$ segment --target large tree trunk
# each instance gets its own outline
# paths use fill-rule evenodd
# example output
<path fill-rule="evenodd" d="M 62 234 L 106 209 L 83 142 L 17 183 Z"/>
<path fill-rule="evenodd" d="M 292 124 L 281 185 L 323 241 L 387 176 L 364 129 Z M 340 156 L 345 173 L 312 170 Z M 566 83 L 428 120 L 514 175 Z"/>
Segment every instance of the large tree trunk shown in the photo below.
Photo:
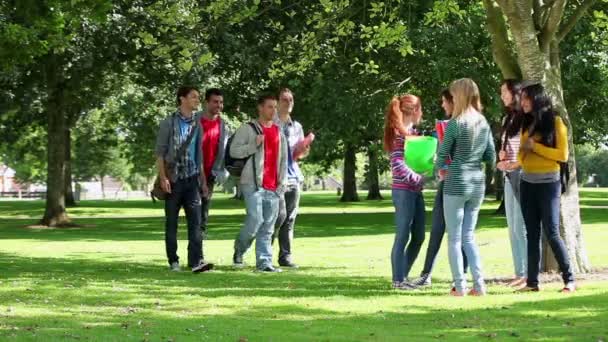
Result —
<path fill-rule="evenodd" d="M 367 177 L 368 191 L 367 200 L 382 200 L 383 198 L 380 192 L 379 180 L 378 169 L 378 151 L 372 145 L 368 150 L 368 168 Z"/>
<path fill-rule="evenodd" d="M 60 99 L 62 95 L 53 93 L 50 98 L 47 107 L 48 132 L 47 137 L 48 163 L 46 206 L 44 215 L 40 223 L 49 226 L 61 226 L 69 224 L 70 222 L 65 209 L 65 192 L 66 188 L 65 183 L 65 170 L 66 138 L 67 120 L 61 109 Z"/>
<path fill-rule="evenodd" d="M 72 207 L 76 206 L 76 203 L 73 190 L 72 183 L 71 155 L 71 131 L 69 127 L 66 130 L 65 156 L 65 203 L 67 207 Z"/>
<path fill-rule="evenodd" d="M 345 149 L 344 167 L 343 178 L 343 192 L 340 201 L 345 202 L 354 202 L 359 201 L 356 185 L 356 151 L 353 145 L 347 145 Z"/>
<path fill-rule="evenodd" d="M 566 193 L 562 196 L 560 215 L 561 223 L 560 232 L 568 249 L 574 271 L 580 273 L 587 272 L 591 269 L 586 253 L 583 240 L 576 175 L 572 129 L 568 114 L 564 104 L 560 65 L 559 42 L 555 35 L 562 15 L 563 3 L 558 2 L 560 7 L 551 8 L 547 15 L 543 15 L 542 8 L 533 5 L 533 1 L 519 0 L 497 0 L 508 22 L 514 44 L 515 54 L 503 43 L 508 40 L 504 23 L 496 5 L 493 0 L 483 0 L 488 16 L 488 26 L 491 33 L 495 59 L 505 78 L 514 76 L 514 70 L 507 61 L 516 55 L 519 69 L 524 80 L 535 80 L 543 83 L 549 93 L 553 98 L 555 107 L 568 127 L 569 167 L 571 177 Z M 546 255 L 543 262 L 543 270 L 548 271 L 557 271 L 556 263 L 546 242 L 543 246 Z"/>

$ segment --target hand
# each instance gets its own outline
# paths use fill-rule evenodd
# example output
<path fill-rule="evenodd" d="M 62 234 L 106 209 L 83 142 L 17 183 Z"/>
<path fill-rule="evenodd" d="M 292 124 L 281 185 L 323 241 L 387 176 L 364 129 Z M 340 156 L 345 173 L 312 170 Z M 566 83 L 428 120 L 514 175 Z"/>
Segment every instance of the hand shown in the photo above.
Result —
<path fill-rule="evenodd" d="M 500 150 L 499 155 L 499 160 L 501 160 L 501 161 L 505 159 L 506 159 L 507 155 L 506 151 L 502 150 Z"/>
<path fill-rule="evenodd" d="M 201 196 L 204 198 L 208 198 L 209 192 L 209 188 L 207 184 L 206 180 L 202 180 L 201 183 L 202 184 L 201 189 Z"/>
<path fill-rule="evenodd" d="M 440 182 L 441 181 L 444 181 L 447 176 L 448 172 L 448 170 L 442 169 L 440 169 L 438 173 L 439 177 Z"/>
<path fill-rule="evenodd" d="M 534 147 L 535 142 L 533 138 L 528 138 L 521 148 L 526 152 L 532 152 Z"/>
<path fill-rule="evenodd" d="M 496 166 L 499 170 L 504 172 L 505 171 L 507 170 L 507 166 L 508 162 L 504 161 L 499 161 L 501 162 L 498 162 Z"/>
<path fill-rule="evenodd" d="M 161 177 L 160 181 L 160 185 L 162 190 L 167 193 L 171 193 L 171 185 L 169 179 L 166 177 Z"/>
<path fill-rule="evenodd" d="M 258 146 L 264 142 L 264 135 L 259 135 L 257 136 L 256 137 L 256 145 L 258 145 Z"/>

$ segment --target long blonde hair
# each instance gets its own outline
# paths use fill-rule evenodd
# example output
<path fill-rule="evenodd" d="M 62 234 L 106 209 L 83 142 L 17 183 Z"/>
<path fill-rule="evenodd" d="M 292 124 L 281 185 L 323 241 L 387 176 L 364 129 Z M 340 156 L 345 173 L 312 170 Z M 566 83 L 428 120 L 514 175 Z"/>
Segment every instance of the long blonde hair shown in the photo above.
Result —
<path fill-rule="evenodd" d="M 393 146 L 393 142 L 397 131 L 404 137 L 408 134 L 403 122 L 403 116 L 412 116 L 421 106 L 421 102 L 419 97 L 411 94 L 405 94 L 400 96 L 394 96 L 389 103 L 385 112 L 384 135 L 383 141 L 384 149 L 390 152 Z M 401 109 L 402 104 L 404 105 L 404 113 Z"/>
<path fill-rule="evenodd" d="M 450 92 L 453 97 L 454 108 L 453 111 L 452 118 L 457 118 L 464 113 L 471 109 L 475 110 L 481 114 L 482 108 L 479 89 L 476 83 L 472 79 L 466 78 L 462 78 L 452 82 L 450 86 Z"/>

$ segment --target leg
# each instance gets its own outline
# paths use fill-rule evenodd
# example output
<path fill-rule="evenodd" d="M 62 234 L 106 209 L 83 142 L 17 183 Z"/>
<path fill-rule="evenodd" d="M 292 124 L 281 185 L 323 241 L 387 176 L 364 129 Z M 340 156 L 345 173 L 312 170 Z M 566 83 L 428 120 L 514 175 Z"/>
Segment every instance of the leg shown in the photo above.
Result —
<path fill-rule="evenodd" d="M 415 199 L 414 218 L 411 227 L 411 239 L 407 247 L 405 255 L 405 260 L 406 260 L 404 272 L 404 277 L 407 278 L 409 274 L 410 270 L 418 255 L 425 238 L 425 205 L 423 195 L 422 193 L 415 193 Z"/>
<path fill-rule="evenodd" d="M 292 262 L 291 257 L 291 247 L 293 239 L 295 222 L 297 215 L 300 197 L 299 184 L 289 186 L 287 191 L 284 196 L 284 198 L 286 209 L 286 217 L 283 223 L 280 227 L 280 231 L 278 233 L 280 253 L 279 254 L 279 264 L 289 264 Z"/>
<path fill-rule="evenodd" d="M 464 213 L 464 197 L 458 196 L 452 196 L 444 194 L 444 215 L 446 223 L 446 228 L 448 235 L 448 254 L 450 267 L 454 283 L 457 291 L 461 293 L 465 291 L 465 279 L 462 271 L 463 267 L 462 254 L 462 229 Z"/>
<path fill-rule="evenodd" d="M 165 201 L 165 241 L 166 253 L 169 264 L 180 261 L 177 253 L 177 231 L 179 212 L 181 199 L 180 198 L 181 194 L 180 193 L 181 188 L 178 179 L 178 182 L 171 184 L 172 192 Z"/>
<path fill-rule="evenodd" d="M 391 254 L 392 274 L 393 282 L 403 282 L 405 275 L 405 263 L 404 253 L 405 247 L 409 238 L 410 229 L 414 216 L 414 202 L 408 194 L 412 192 L 405 190 L 399 190 L 393 189 L 392 194 L 392 198 L 395 209 L 395 219 L 396 231 Z"/>
<path fill-rule="evenodd" d="M 259 229 L 263 222 L 262 192 L 259 189 L 257 192 L 254 186 L 245 186 L 241 185 L 243 194 L 245 199 L 246 209 L 246 216 L 244 224 L 239 233 L 235 242 L 235 253 L 239 256 L 244 255 L 251 245 Z"/>
<path fill-rule="evenodd" d="M 474 289 L 481 293 L 485 293 L 485 284 L 482 271 L 482 264 L 477 245 L 476 245 L 474 232 L 476 227 L 479 211 L 483 201 L 483 191 L 480 195 L 474 196 L 464 204 L 464 214 L 462 228 L 462 246 L 464 249 L 469 262 L 474 284 Z"/>
<path fill-rule="evenodd" d="M 543 189 L 541 192 L 544 199 L 541 203 L 542 213 L 541 212 L 542 227 L 546 237 L 558 263 L 563 278 L 564 284 L 575 280 L 572 271 L 568 252 L 562 239 L 559 234 L 559 223 L 561 186 L 559 181 L 553 183 L 543 184 Z"/>
<path fill-rule="evenodd" d="M 537 198 L 538 189 L 537 185 L 521 180 L 521 188 L 520 201 L 526 229 L 528 261 L 527 287 L 538 287 L 539 282 L 538 279 L 540 267 L 540 234 L 541 230 L 540 221 L 540 197 Z"/>
<path fill-rule="evenodd" d="M 522 278 L 526 276 L 526 268 L 523 266 L 527 259 L 526 253 L 527 248 L 521 245 L 525 238 L 520 235 L 523 234 L 523 223 L 521 219 L 522 214 L 519 204 L 519 200 L 515 198 L 515 194 L 513 190 L 512 186 L 508 177 L 505 177 L 504 194 L 505 208 L 511 248 L 515 276 Z"/>
<path fill-rule="evenodd" d="M 266 190 L 262 190 L 263 196 L 263 214 L 262 212 L 263 221 L 256 235 L 256 266 L 259 270 L 267 267 L 272 266 L 272 251 L 271 240 L 278 213 L 279 197 L 275 192 L 271 192 Z"/>
<path fill-rule="evenodd" d="M 434 266 L 436 259 L 445 231 L 445 225 L 443 199 L 443 182 L 440 182 L 438 188 L 435 198 L 432 213 L 432 223 L 429 241 L 426 254 L 424 267 L 421 275 L 427 274 L 430 275 Z"/>
<path fill-rule="evenodd" d="M 201 199 L 198 184 L 195 176 L 188 181 L 187 186 L 184 192 L 184 208 L 186 215 L 188 230 L 188 237 L 189 241 L 188 248 L 188 259 L 189 267 L 193 267 L 199 264 L 203 260 L 202 243 L 202 236 L 200 218 L 201 220 Z"/>
<path fill-rule="evenodd" d="M 272 238 L 272 243 L 274 243 L 274 241 L 278 236 L 282 226 L 283 226 L 286 220 L 287 214 L 286 203 L 285 198 L 285 194 L 283 194 L 279 199 L 279 206 L 277 218 L 274 231 Z M 280 240 L 279 243 L 280 245 Z"/>
<path fill-rule="evenodd" d="M 214 182 L 208 182 L 207 185 L 209 190 L 207 197 L 202 197 L 201 200 L 201 225 L 200 223 L 203 239 L 206 239 L 208 235 L 208 226 L 209 212 L 214 185 Z"/>

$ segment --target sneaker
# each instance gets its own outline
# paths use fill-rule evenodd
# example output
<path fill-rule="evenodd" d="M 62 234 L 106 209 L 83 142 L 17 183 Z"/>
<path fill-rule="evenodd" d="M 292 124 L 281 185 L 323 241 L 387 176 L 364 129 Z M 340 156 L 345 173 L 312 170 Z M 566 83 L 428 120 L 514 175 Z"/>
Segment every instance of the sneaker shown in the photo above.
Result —
<path fill-rule="evenodd" d="M 233 264 L 235 267 L 239 267 L 239 268 L 244 266 L 244 264 L 243 260 L 242 255 L 239 255 L 235 252 L 233 255 Z"/>
<path fill-rule="evenodd" d="M 170 270 L 175 272 L 179 272 L 180 271 L 180 267 L 179 262 L 175 261 L 177 262 L 172 262 L 169 267 Z"/>
<path fill-rule="evenodd" d="M 576 286 L 574 282 L 567 282 L 564 287 L 560 292 L 565 293 L 572 293 L 576 291 Z"/>
<path fill-rule="evenodd" d="M 392 288 L 395 289 L 407 291 L 416 290 L 417 288 L 417 287 L 410 283 L 405 281 L 401 282 L 393 282 L 392 284 Z"/>
<path fill-rule="evenodd" d="M 418 279 L 414 280 L 411 284 L 416 286 L 418 287 L 431 286 L 431 278 L 430 274 L 426 273 L 423 273 Z"/>
<path fill-rule="evenodd" d="M 298 268 L 298 265 L 290 261 L 280 261 L 279 264 L 280 266 L 285 267 L 296 269 Z"/>
<path fill-rule="evenodd" d="M 450 292 L 449 294 L 450 296 L 459 297 L 463 297 L 465 296 L 465 292 L 463 292 L 457 291 L 455 287 L 452 287 Z"/>
<path fill-rule="evenodd" d="M 199 264 L 191 268 L 193 273 L 197 273 L 206 272 L 212 270 L 214 266 L 215 265 L 211 263 L 207 263 L 203 261 L 202 260 Z"/>
<path fill-rule="evenodd" d="M 259 272 L 272 273 L 280 273 L 283 271 L 279 268 L 276 268 L 272 266 L 265 266 L 267 267 L 259 268 L 258 270 Z"/>
<path fill-rule="evenodd" d="M 475 289 L 472 289 L 472 290 L 468 292 L 468 296 L 485 296 L 486 294 L 486 292 L 484 291 L 479 291 Z"/>
<path fill-rule="evenodd" d="M 525 286 L 521 288 L 516 290 L 515 292 L 519 293 L 532 292 L 539 292 L 539 287 L 537 286 Z"/>

